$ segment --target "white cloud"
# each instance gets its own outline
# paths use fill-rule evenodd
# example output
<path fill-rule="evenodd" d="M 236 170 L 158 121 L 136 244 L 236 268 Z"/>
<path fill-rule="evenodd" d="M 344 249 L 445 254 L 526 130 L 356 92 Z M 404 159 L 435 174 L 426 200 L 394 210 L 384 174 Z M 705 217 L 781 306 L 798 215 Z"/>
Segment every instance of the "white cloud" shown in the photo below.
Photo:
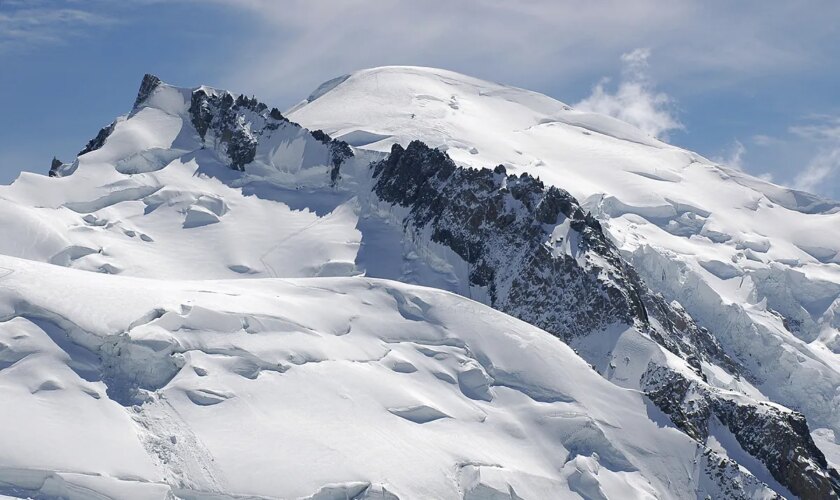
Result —
<path fill-rule="evenodd" d="M 729 152 L 725 156 L 713 158 L 715 161 L 723 165 L 739 170 L 744 170 L 744 157 L 747 151 L 746 147 L 740 141 L 736 139 L 733 143 Z"/>
<path fill-rule="evenodd" d="M 835 149 L 825 150 L 819 153 L 810 163 L 806 168 L 795 177 L 792 186 L 797 189 L 810 192 L 829 194 L 834 193 L 837 187 L 836 185 L 837 181 L 836 177 L 840 171 L 840 147 Z"/>
<path fill-rule="evenodd" d="M 532 0 L 520 3 L 507 0 L 472 0 L 464 3 L 447 0 L 344 0 L 340 2 L 320 2 L 308 0 L 210 0 L 253 17 L 252 29 L 239 38 L 242 56 L 219 66 L 216 81 L 227 87 L 246 89 L 272 100 L 281 101 L 306 94 L 322 82 L 339 75 L 367 67 L 395 64 L 436 66 L 536 90 L 561 88 L 578 89 L 580 84 L 612 71 L 617 56 L 633 47 L 648 47 L 656 54 L 657 66 L 651 73 L 659 83 L 677 83 L 690 90 L 743 83 L 745 79 L 802 71 L 832 57 L 833 23 L 829 22 L 832 12 L 840 13 L 837 0 L 818 0 L 808 9 L 784 5 L 770 10 L 759 0 L 713 5 L 701 0 L 638 1 Z M 784 31 L 797 36 L 779 36 Z"/>
<path fill-rule="evenodd" d="M 751 142 L 755 145 L 764 147 L 778 144 L 782 142 L 780 139 L 770 136 L 763 134 L 756 134 L 751 137 Z"/>
<path fill-rule="evenodd" d="M 812 115 L 805 118 L 802 123 L 789 127 L 790 133 L 815 148 L 817 152 L 802 171 L 796 174 L 791 184 L 793 188 L 835 197 L 840 195 L 840 117 L 829 115 Z"/>
<path fill-rule="evenodd" d="M 314 2 L 307 0 L 215 0 L 237 9 L 245 9 L 255 15 L 256 26 L 250 38 L 243 41 L 245 57 L 228 65 L 222 79 L 226 86 L 251 89 L 258 94 L 271 97 L 279 92 L 277 82 L 283 81 L 286 92 L 304 96 L 323 81 L 341 74 L 368 67 L 396 64 L 442 67 L 479 77 L 532 88 L 595 71 L 603 73 L 615 64 L 603 53 L 617 51 L 616 37 L 635 39 L 646 25 L 665 26 L 686 15 L 682 5 L 663 5 L 651 0 L 639 0 L 632 10 L 615 0 L 596 4 L 574 0 L 569 1 L 539 0 L 521 2 L 478 0 L 469 2 L 394 0 L 350 0 L 339 2 Z"/>
<path fill-rule="evenodd" d="M 75 36 L 86 29 L 113 24 L 116 20 L 99 12 L 95 12 L 92 4 L 78 4 L 70 2 L 73 7 L 66 7 L 67 2 L 60 2 L 40 0 L 18 1 L 0 0 L 0 52 L 15 49 L 27 48 L 37 44 L 60 43 Z"/>
<path fill-rule="evenodd" d="M 793 126 L 789 128 L 790 132 L 804 139 L 812 141 L 824 141 L 840 143 L 840 117 L 825 115 L 813 115 L 807 118 L 806 123 Z"/>
<path fill-rule="evenodd" d="M 579 109 L 609 115 L 634 125 L 650 135 L 666 139 L 669 131 L 683 129 L 682 125 L 675 116 L 673 99 L 663 92 L 657 91 L 649 73 L 650 49 L 640 48 L 620 56 L 623 64 L 621 79 L 613 93 L 607 89 L 608 80 L 603 80 L 594 87 L 591 95 L 575 105 Z"/>

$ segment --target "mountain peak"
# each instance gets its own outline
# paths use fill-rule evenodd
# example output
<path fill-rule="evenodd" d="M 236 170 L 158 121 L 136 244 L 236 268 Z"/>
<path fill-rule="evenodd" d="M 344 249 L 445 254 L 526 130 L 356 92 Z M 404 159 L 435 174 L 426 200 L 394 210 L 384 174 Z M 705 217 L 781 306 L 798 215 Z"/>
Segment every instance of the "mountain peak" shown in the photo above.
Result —
<path fill-rule="evenodd" d="M 497 158 L 512 164 L 523 155 L 507 158 L 499 148 L 512 139 L 509 133 L 544 129 L 558 125 L 567 125 L 593 133 L 656 147 L 664 147 L 663 143 L 631 125 L 611 117 L 575 110 L 565 103 L 543 94 L 442 69 L 411 66 L 386 66 L 362 70 L 329 80 L 321 85 L 306 99 L 286 112 L 290 119 L 306 124 L 310 128 L 319 128 L 355 146 L 387 153 L 394 142 L 406 145 L 414 139 L 421 139 L 431 146 L 448 149 L 458 162 L 477 166 L 498 163 Z M 474 138 L 465 136 L 470 130 L 475 131 L 479 123 L 487 133 L 488 148 L 479 144 L 463 147 Z"/>
<path fill-rule="evenodd" d="M 145 101 L 162 82 L 157 76 L 147 73 L 143 78 L 136 98 L 133 107 L 135 109 Z"/>
<path fill-rule="evenodd" d="M 94 471 L 101 482 L 131 473 L 154 487 L 260 495 L 373 498 L 383 481 L 402 497 L 510 496 L 541 499 L 584 490 L 585 496 L 748 497 L 836 498 L 840 478 L 831 466 L 837 462 L 840 298 L 840 213 L 809 213 L 801 197 L 666 144 L 614 118 L 575 110 L 548 96 L 433 68 L 394 66 L 359 71 L 327 81 L 287 115 L 249 96 L 206 87 L 177 87 L 145 74 L 132 111 L 103 128 L 72 163 L 53 163 L 53 179 L 28 173 L 0 192 L 0 227 L 16 237 L 0 240 L 0 306 L 9 316 L 0 327 L 0 371 L 18 387 L 9 406 L 43 419 L 7 438 L 37 451 L 66 435 L 79 437 L 55 453 L 21 457 L 27 471 Z M 37 411 L 50 397 L 72 406 L 58 416 Z M 348 475 L 345 458 L 361 450 L 375 454 Z M 295 455 L 270 453 L 261 443 L 292 442 Z M 249 472 L 257 468 L 284 472 L 256 486 Z M 248 429 L 229 447 L 232 418 Z M 12 477 L 14 489 L 35 483 L 23 475 Z M 80 466 L 73 450 L 90 449 Z M 134 450 L 122 470 L 110 467 Z M 396 435 L 401 451 L 390 457 Z"/>

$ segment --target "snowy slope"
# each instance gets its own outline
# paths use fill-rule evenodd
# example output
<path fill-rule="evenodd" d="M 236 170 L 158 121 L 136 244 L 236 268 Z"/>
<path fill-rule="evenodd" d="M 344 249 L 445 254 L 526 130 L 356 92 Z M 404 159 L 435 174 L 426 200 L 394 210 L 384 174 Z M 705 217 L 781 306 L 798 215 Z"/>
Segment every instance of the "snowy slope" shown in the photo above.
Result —
<path fill-rule="evenodd" d="M 577 111 L 558 101 L 533 92 L 487 82 L 444 70 L 409 67 L 386 67 L 357 72 L 324 88 L 289 111 L 290 118 L 310 128 L 319 128 L 358 147 L 379 152 L 416 139 L 445 150 L 458 164 L 486 168 L 502 163 L 512 173 L 527 172 L 572 193 L 599 218 L 630 261 L 653 288 L 681 304 L 701 325 L 708 327 L 730 354 L 747 367 L 753 381 L 768 397 L 805 413 L 814 425 L 829 429 L 819 433 L 827 451 L 834 446 L 822 438 L 840 430 L 840 336 L 840 205 L 805 193 L 782 188 L 708 161 L 698 155 L 661 142 L 624 123 L 608 117 Z"/>
<path fill-rule="evenodd" d="M 272 120 L 279 128 L 261 131 L 258 155 L 261 165 L 251 164 L 253 181 L 244 189 L 242 176 L 229 168 L 229 157 L 211 147 L 204 148 L 189 119 L 190 90 L 161 85 L 128 115 L 118 119 L 103 145 L 65 166 L 66 176 L 53 178 L 23 172 L 11 186 L 0 187 L 0 224 L 19 236 L 0 242 L 0 253 L 34 259 L 92 271 L 160 278 L 231 278 L 243 275 L 285 277 L 357 274 L 352 267 L 360 241 L 353 213 L 338 206 L 347 200 L 328 194 L 307 201 L 307 179 L 315 177 L 317 186 L 328 182 L 329 151 L 306 130 L 282 120 Z M 271 172 L 271 184 L 261 182 L 260 167 Z M 212 144 L 219 140 L 210 132 L 205 142 Z"/>
<path fill-rule="evenodd" d="M 4 404 L 0 419 L 0 444 L 0 493 L 29 494 L 163 498 L 172 492 L 187 497 L 216 493 L 294 498 L 456 498 L 509 498 L 641 498 L 722 495 L 720 484 L 763 498 L 773 495 L 750 476 L 724 464 L 725 482 L 711 477 L 720 459 L 675 429 L 635 391 L 620 389 L 599 376 L 567 347 L 546 333 L 474 302 L 437 290 L 362 278 L 208 281 L 149 280 L 89 273 L 7 257 L 1 257 L 0 390 Z"/>
<path fill-rule="evenodd" d="M 755 211 L 815 223 L 837 217 L 829 204 L 730 172 L 670 146 L 608 117 L 580 113 L 544 96 L 437 70 L 383 67 L 327 82 L 289 116 L 357 147 L 302 128 L 256 100 L 205 87 L 177 89 L 147 74 L 132 111 L 104 129 L 74 161 L 53 168 L 49 177 L 23 173 L 11 186 L 0 187 L 0 226 L 15 236 L 0 241 L 8 283 L 0 307 L 6 307 L 0 373 L 24 410 L 41 417 L 0 452 L 0 494 L 96 490 L 113 497 L 158 495 L 199 496 L 198 491 L 288 497 L 346 498 L 412 497 L 486 497 L 496 489 L 505 497 L 546 498 L 546 491 L 572 491 L 585 498 L 646 497 L 765 497 L 777 493 L 836 489 L 802 417 L 770 401 L 804 411 L 829 458 L 837 422 L 835 354 L 826 349 L 837 325 L 832 312 L 835 263 L 768 262 L 777 245 L 744 247 L 705 228 L 718 219 L 756 231 L 749 217 L 730 217 L 732 197 L 702 204 L 703 192 L 762 192 L 775 206 L 756 205 Z M 439 177 L 440 185 L 412 175 L 390 146 L 419 139 L 446 150 L 460 165 L 490 167 L 503 162 L 509 173 L 529 171 L 583 199 L 632 263 L 627 269 L 597 223 L 583 213 L 575 200 L 532 179 L 486 171 Z M 359 277 L 365 275 L 453 291 L 530 321 L 571 342 L 586 362 L 546 332 L 452 294 Z M 28 442 L 47 442 L 67 433 L 80 436 L 57 453 L 21 453 Z M 438 160 L 419 162 L 420 171 L 448 171 L 448 163 L 421 144 L 411 150 Z M 484 273 L 522 277 L 519 290 L 506 281 L 474 280 L 479 249 Z M 808 344 L 794 339 L 793 326 L 825 330 Z M 811 322 L 795 321 L 798 306 L 827 313 Z M 668 299 L 656 298 L 633 276 L 637 270 Z M 543 261 L 519 262 L 517 251 L 549 256 Z M 470 211 L 492 212 L 477 229 Z M 721 342 L 696 326 L 674 297 Z M 78 408 L 79 414 L 55 416 L 62 406 Z M 72 460 L 76 447 L 91 448 L 77 463 Z M 677 169 L 674 162 L 691 156 L 696 163 Z M 45 404 L 39 398 L 55 396 L 68 401 Z M 113 429 L 113 436 L 90 435 L 100 428 Z M 113 461 L 114 443 L 128 452 Z M 423 186 L 423 201 L 402 197 L 417 192 Z M 804 272 L 823 272 L 822 282 Z"/>

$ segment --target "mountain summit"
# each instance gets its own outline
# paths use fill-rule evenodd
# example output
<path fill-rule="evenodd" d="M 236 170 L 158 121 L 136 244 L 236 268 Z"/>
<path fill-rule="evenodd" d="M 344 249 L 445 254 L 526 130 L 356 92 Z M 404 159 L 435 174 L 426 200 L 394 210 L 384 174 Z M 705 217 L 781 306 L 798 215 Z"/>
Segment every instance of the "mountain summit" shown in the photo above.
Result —
<path fill-rule="evenodd" d="M 251 97 L 208 87 L 178 88 L 146 74 L 131 110 L 102 129 L 70 164 L 54 160 L 48 176 L 25 174 L 0 190 L 0 226 L 15 237 L 0 241 L 0 393 L 8 409 L 0 412 L 0 448 L 0 495 L 135 498 L 259 497 L 296 498 L 837 498 L 839 433 L 840 211 L 835 203 L 759 180 L 658 140 L 614 118 L 578 111 L 544 95 L 436 69 L 386 66 L 331 79 L 286 113 Z"/>

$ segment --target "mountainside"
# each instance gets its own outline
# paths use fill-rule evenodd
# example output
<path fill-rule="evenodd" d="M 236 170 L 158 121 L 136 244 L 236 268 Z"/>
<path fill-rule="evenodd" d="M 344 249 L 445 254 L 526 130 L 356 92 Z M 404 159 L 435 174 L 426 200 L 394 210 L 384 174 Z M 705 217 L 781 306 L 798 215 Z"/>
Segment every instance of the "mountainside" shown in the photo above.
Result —
<path fill-rule="evenodd" d="M 840 369 L 837 354 L 840 301 L 840 208 L 833 202 L 769 184 L 653 139 L 617 119 L 579 112 L 549 97 L 440 70 L 397 67 L 366 70 L 328 82 L 286 114 L 249 97 L 205 87 L 178 89 L 146 75 L 131 112 L 101 130 L 71 163 L 53 162 L 49 177 L 24 173 L 10 186 L 0 188 L 0 225 L 16 237 L 2 240 L 0 388 L 16 410 L 0 412 L 4 429 L 29 416 L 26 427 L 0 444 L 0 495 L 186 497 L 221 495 L 324 498 L 706 498 L 835 498 L 840 487 L 836 470 Z M 49 445 L 68 433 L 74 438 L 57 452 Z"/>
<path fill-rule="evenodd" d="M 753 477 L 671 427 L 638 392 L 621 389 L 603 379 L 563 344 L 540 330 L 471 301 L 436 290 L 362 278 L 178 282 L 95 275 L 3 257 L 0 290 L 4 307 L 2 393 L 8 405 L 0 418 L 3 428 L 16 430 L 0 434 L 3 461 L 0 474 L 4 494 L 112 494 L 116 497 L 162 498 L 169 493 L 190 498 L 213 493 L 318 498 L 514 497 L 543 498 L 562 496 L 648 498 L 661 491 L 682 498 L 697 489 L 716 497 L 727 491 L 770 498 L 771 493 Z"/>
<path fill-rule="evenodd" d="M 649 286 L 669 300 L 676 300 L 699 324 L 709 329 L 726 351 L 746 367 L 752 380 L 767 396 L 805 413 L 818 426 L 840 433 L 840 375 L 838 326 L 840 317 L 840 204 L 805 193 L 783 188 L 711 162 L 694 153 L 664 144 L 615 119 L 575 110 L 558 101 L 536 93 L 474 79 L 448 71 L 407 67 L 392 67 L 360 71 L 318 91 L 289 112 L 290 118 L 310 128 L 319 128 L 364 150 L 389 151 L 392 144 L 418 140 L 445 151 L 457 164 L 481 168 L 501 164 L 511 174 L 527 173 L 568 192 L 596 217 L 623 254 Z"/>

